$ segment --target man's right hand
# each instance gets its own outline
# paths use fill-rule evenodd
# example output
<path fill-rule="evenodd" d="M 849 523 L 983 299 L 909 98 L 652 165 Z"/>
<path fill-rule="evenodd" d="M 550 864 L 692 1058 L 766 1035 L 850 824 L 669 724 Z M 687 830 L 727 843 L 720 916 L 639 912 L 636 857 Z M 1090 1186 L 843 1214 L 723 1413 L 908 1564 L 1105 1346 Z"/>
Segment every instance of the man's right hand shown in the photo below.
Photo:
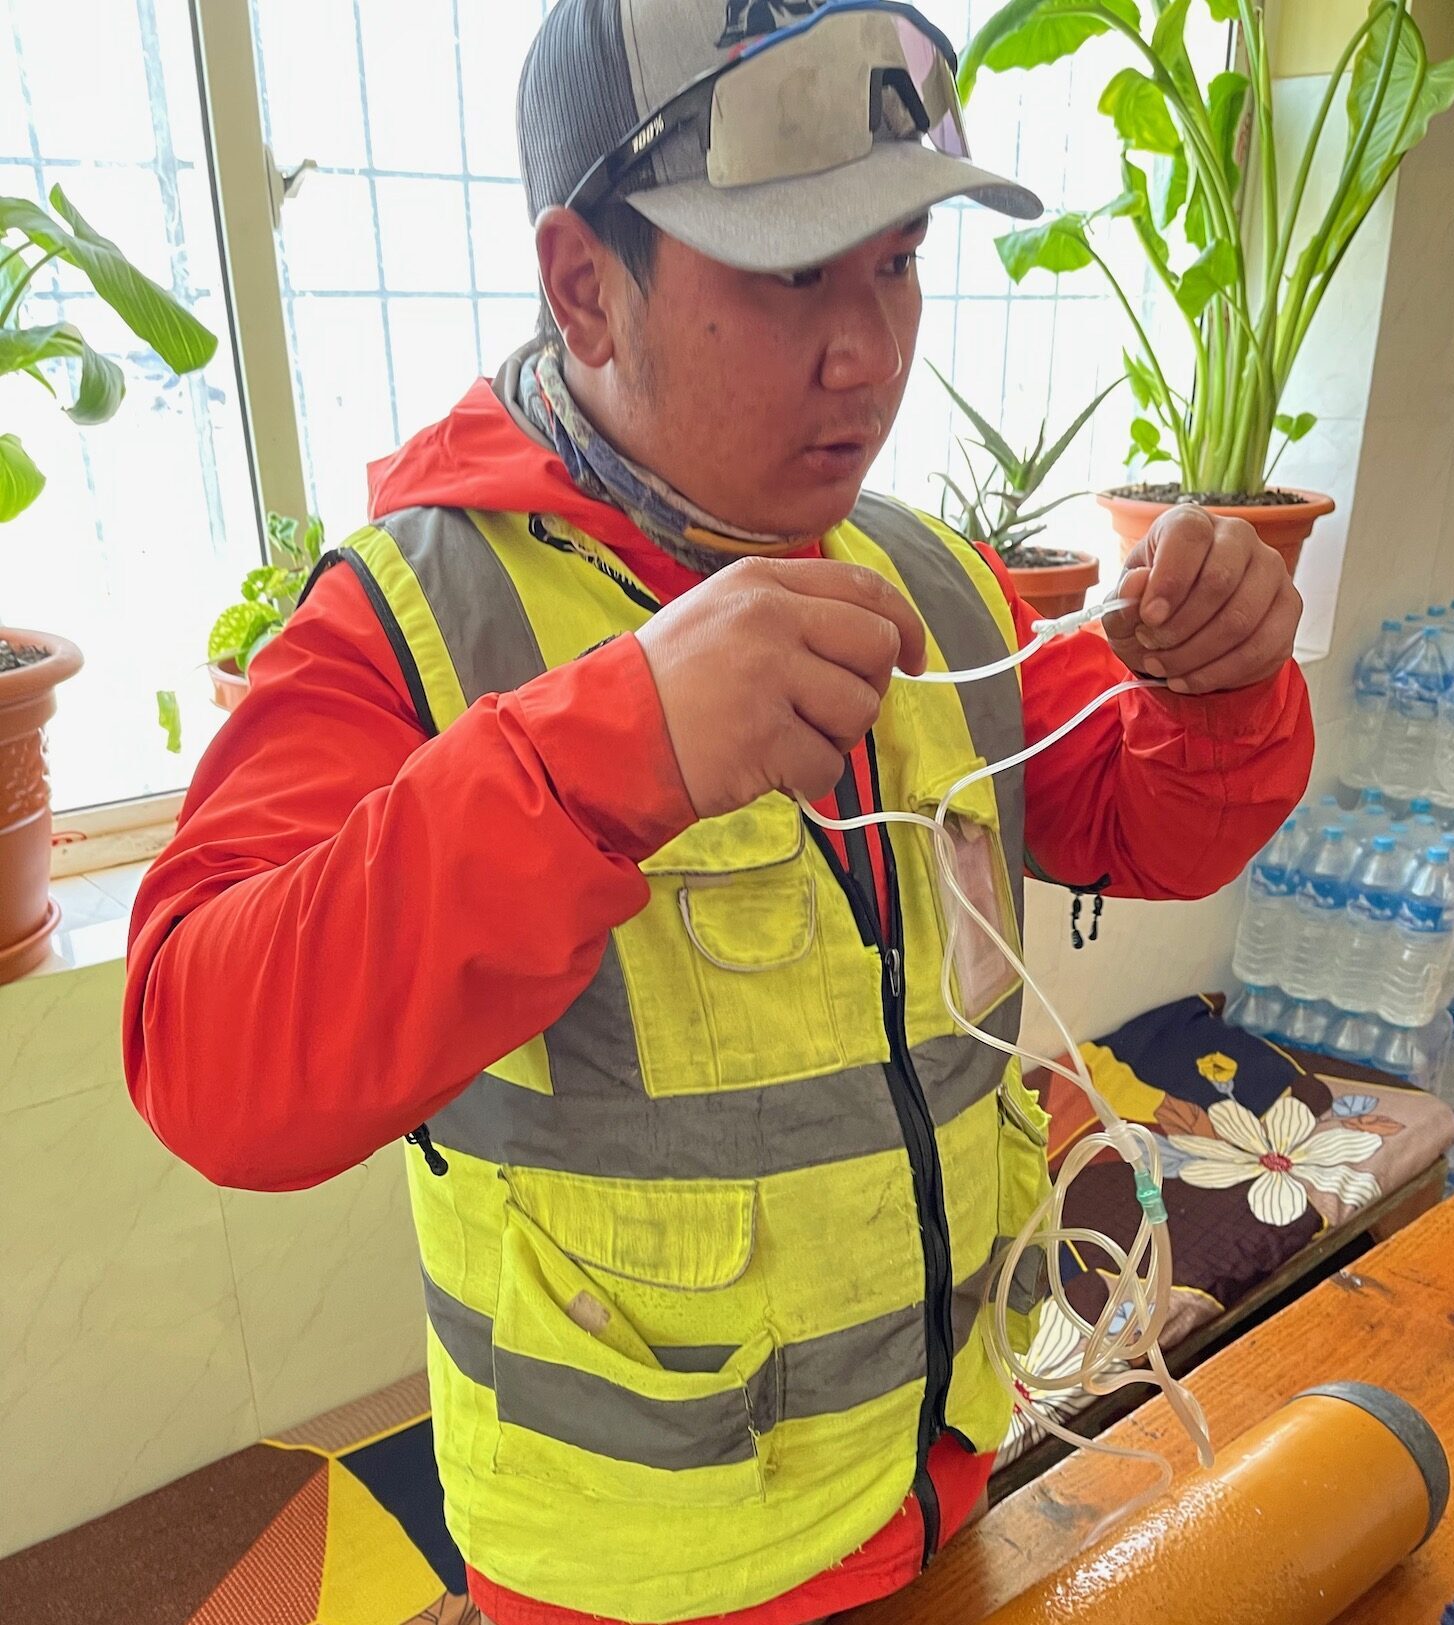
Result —
<path fill-rule="evenodd" d="M 831 793 L 843 772 L 843 760 L 875 723 L 895 666 L 912 674 L 924 669 L 926 628 L 911 605 L 891 583 L 866 567 L 833 561 L 754 558 L 732 564 L 663 609 L 636 634 L 652 672 L 688 795 L 700 818 L 727 814 L 776 789 L 816 801 Z"/>

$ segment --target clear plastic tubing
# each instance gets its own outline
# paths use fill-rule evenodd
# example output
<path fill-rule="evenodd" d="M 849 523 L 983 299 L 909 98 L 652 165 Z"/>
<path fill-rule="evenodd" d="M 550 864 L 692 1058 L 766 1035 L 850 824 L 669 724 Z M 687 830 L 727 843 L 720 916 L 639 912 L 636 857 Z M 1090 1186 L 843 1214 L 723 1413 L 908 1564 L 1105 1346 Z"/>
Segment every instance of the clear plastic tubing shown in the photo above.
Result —
<path fill-rule="evenodd" d="M 894 810 L 843 820 L 827 819 L 799 798 L 804 815 L 823 828 L 849 832 L 875 824 L 916 824 L 931 832 L 943 884 L 959 906 L 950 916 L 940 990 L 951 1018 L 962 1031 L 995 1049 L 1057 1074 L 1082 1089 L 1104 1130 L 1084 1137 L 1069 1151 L 1053 1188 L 1003 1256 L 992 1290 L 993 1308 L 989 1347 L 996 1376 L 1022 1409 L 1048 1433 L 1077 1447 L 1147 1462 L 1158 1469 L 1158 1481 L 1092 1531 L 1090 1541 L 1158 1495 L 1173 1479 L 1170 1463 L 1157 1452 L 1111 1445 L 1070 1432 L 1032 1397 L 1076 1385 L 1099 1396 L 1142 1382 L 1159 1388 L 1192 1439 L 1203 1465 L 1211 1465 L 1214 1453 L 1198 1400 L 1167 1369 L 1159 1340 L 1171 1307 L 1171 1252 L 1156 1138 L 1142 1125 L 1125 1123 L 1096 1088 L 1073 1036 L 1015 950 L 964 893 L 955 868 L 947 821 L 952 800 L 970 785 L 1017 766 L 1063 739 L 1101 706 L 1127 692 L 1165 686 L 1148 680 L 1130 680 L 1111 687 L 1040 741 L 1006 759 L 977 768 L 946 790 L 933 818 Z M 1064 1044 L 1070 1065 L 1036 1054 L 976 1027 L 959 1007 L 954 988 L 955 949 L 967 921 L 987 935 L 1043 1007 Z M 1033 1245 L 1047 1249 L 1051 1293 L 1061 1311 L 1088 1339 L 1079 1368 L 1047 1379 L 1030 1370 L 1009 1344 L 1009 1286 L 1022 1256 Z M 1112 1149 L 1132 1167 L 1142 1220 L 1128 1250 L 1100 1232 L 1068 1225 L 1063 1210 L 1075 1177 L 1104 1149 Z M 1087 1322 L 1065 1297 L 1057 1251 L 1065 1244 L 1092 1246 L 1104 1252 L 1118 1273 L 1096 1322 Z M 1033 641 L 1004 659 L 966 672 L 927 672 L 916 678 L 897 672 L 901 680 L 964 683 L 996 675 L 1020 665 L 1053 638 L 1077 629 L 1130 602 L 1116 599 L 1056 620 L 1036 623 Z M 1130 1318 L 1114 1333 L 1111 1325 L 1123 1303 L 1131 1308 Z M 1150 1370 L 1132 1368 L 1144 1359 Z"/>

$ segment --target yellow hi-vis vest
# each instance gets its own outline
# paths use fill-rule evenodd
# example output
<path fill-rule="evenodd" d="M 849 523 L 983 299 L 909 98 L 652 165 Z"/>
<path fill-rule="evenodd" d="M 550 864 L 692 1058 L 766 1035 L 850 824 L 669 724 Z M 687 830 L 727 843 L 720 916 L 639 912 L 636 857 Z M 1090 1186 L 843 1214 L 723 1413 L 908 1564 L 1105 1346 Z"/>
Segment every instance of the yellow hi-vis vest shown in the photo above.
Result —
<path fill-rule="evenodd" d="M 517 1051 L 496 1059 L 428 1125 L 448 1167 L 438 1178 L 414 1155 L 408 1170 L 424 1273 L 434 1430 L 449 1527 L 467 1562 L 503 1587 L 550 1604 L 627 1621 L 668 1622 L 744 1608 L 772 1599 L 844 1559 L 920 1494 L 932 1544 L 938 1506 L 925 1469 L 929 1446 L 947 1430 L 980 1451 L 1002 1442 L 1012 1407 L 987 1363 L 985 1292 L 1000 1251 L 1046 1192 L 1045 1119 L 1013 1061 L 956 1031 L 940 996 L 946 915 L 927 831 L 892 828 L 892 930 L 881 935 L 864 846 L 849 838 L 857 879 L 844 880 L 790 798 L 774 793 L 735 813 L 698 822 L 640 865 L 651 886 L 646 910 L 613 931 L 596 977 L 556 1023 Z M 391 636 L 426 731 L 447 729 L 479 695 L 510 690 L 647 621 L 654 599 L 608 549 L 554 517 L 428 509 L 399 512 L 351 538 L 346 553 Z M 927 622 L 932 666 L 965 669 L 999 658 L 1015 640 L 1010 612 L 989 568 L 962 539 L 890 502 L 869 498 L 823 540 L 826 556 L 866 564 L 903 589 Z M 881 806 L 928 811 L 976 762 L 1010 756 L 1023 742 L 1015 673 L 963 687 L 893 683 L 870 741 Z M 964 791 L 953 806 L 962 882 L 1019 937 L 1022 781 L 1013 771 Z M 994 1034 L 1015 1037 L 1019 986 L 996 950 L 971 931 L 956 964 L 964 1009 Z M 1043 1253 L 1015 1283 L 1013 1327 L 1023 1350 L 1043 1286 Z M 481 920 L 484 932 L 530 931 L 526 920 Z"/>

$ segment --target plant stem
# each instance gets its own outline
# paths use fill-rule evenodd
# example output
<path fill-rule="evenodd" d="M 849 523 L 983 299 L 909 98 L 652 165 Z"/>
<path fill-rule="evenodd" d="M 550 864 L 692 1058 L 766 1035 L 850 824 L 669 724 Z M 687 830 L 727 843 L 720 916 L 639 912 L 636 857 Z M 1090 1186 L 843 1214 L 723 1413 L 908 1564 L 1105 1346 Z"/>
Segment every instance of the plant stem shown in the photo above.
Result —
<path fill-rule="evenodd" d="M 1175 412 L 1172 394 L 1159 361 L 1144 329 L 1119 282 L 1103 258 L 1088 244 L 1092 258 L 1105 275 L 1134 329 L 1142 352 L 1153 371 L 1162 394 L 1162 402 L 1167 419 L 1174 424 L 1183 468 L 1185 468 L 1188 448 L 1184 424 Z"/>
<path fill-rule="evenodd" d="M 30 282 L 39 271 L 59 254 L 59 248 L 45 254 L 33 264 L 28 265 L 24 275 L 20 278 L 0 312 L 0 327 L 6 326 Z"/>
<path fill-rule="evenodd" d="M 1268 284 L 1275 290 L 1280 286 L 1316 153 L 1343 75 L 1366 34 L 1375 26 L 1379 13 L 1373 12 L 1355 32 L 1333 70 L 1306 143 L 1285 216 L 1282 220 L 1275 261 Z M 1273 331 L 1277 316 L 1276 302 L 1263 309 L 1259 323 L 1259 342 L 1264 342 Z"/>
<path fill-rule="evenodd" d="M 1254 84 L 1258 130 L 1259 165 L 1262 185 L 1263 295 L 1264 309 L 1274 296 L 1275 285 L 1271 278 L 1273 247 L 1279 239 L 1277 167 L 1271 72 L 1265 33 L 1265 19 L 1261 6 L 1239 0 L 1244 37 Z"/>
<path fill-rule="evenodd" d="M 1358 169 L 1379 116 L 1403 35 L 1403 27 L 1407 14 L 1407 0 L 1390 0 L 1395 15 L 1371 102 L 1350 148 L 1329 206 L 1303 257 L 1283 314 L 1287 318 L 1278 335 L 1276 369 L 1277 375 L 1285 380 L 1296 356 L 1296 346 L 1288 344 L 1293 335 L 1306 331 L 1302 307 L 1357 175 Z"/>

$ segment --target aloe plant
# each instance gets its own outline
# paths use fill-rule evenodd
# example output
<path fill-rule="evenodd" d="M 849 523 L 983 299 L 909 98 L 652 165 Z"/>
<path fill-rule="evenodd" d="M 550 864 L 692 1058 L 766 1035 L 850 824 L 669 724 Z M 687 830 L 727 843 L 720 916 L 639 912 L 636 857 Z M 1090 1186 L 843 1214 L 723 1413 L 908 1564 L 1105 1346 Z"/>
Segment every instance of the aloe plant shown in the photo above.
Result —
<path fill-rule="evenodd" d="M 21 306 L 36 274 L 53 261 L 74 268 L 142 341 L 148 344 L 179 375 L 205 365 L 215 353 L 218 339 L 169 293 L 136 269 L 115 244 L 90 226 L 57 184 L 48 196 L 54 214 L 29 199 L 0 196 L 0 375 L 26 373 L 55 398 L 56 390 L 43 367 L 48 363 L 76 364 L 77 375 L 72 401 L 62 409 L 79 425 L 98 425 L 115 415 L 125 394 L 125 377 L 117 363 L 93 350 L 73 323 L 67 321 L 31 326 L 23 325 Z M 15 433 L 0 434 L 0 522 L 13 520 L 37 499 L 46 480 Z"/>
<path fill-rule="evenodd" d="M 930 363 L 930 367 L 957 407 L 971 422 L 979 438 L 956 437 L 973 497 L 948 473 L 938 474 L 946 489 L 942 517 L 950 518 L 945 510 L 950 495 L 959 503 L 956 527 L 974 540 L 990 545 L 1009 566 L 1023 564 L 1028 543 L 1047 528 L 1043 522 L 1054 509 L 1086 493 L 1073 492 L 1034 507 L 1027 507 L 1051 471 L 1107 397 L 1124 379 L 1118 378 L 1083 409 L 1054 443 L 1047 447 L 1048 425 L 1043 421 L 1034 447 L 1018 454 L 1000 432 Z M 997 483 L 988 484 L 980 479 L 970 445 L 978 446 L 993 461 Z"/>
<path fill-rule="evenodd" d="M 1176 461 L 1187 492 L 1256 493 L 1265 490 L 1274 435 L 1286 444 L 1310 432 L 1314 416 L 1280 411 L 1290 373 L 1322 301 L 1352 242 L 1405 155 L 1422 140 L 1432 119 L 1454 103 L 1454 58 L 1432 64 L 1407 0 L 1376 0 L 1339 56 L 1286 193 L 1280 183 L 1269 46 L 1261 0 L 1202 0 L 1215 20 L 1238 24 L 1247 71 L 1221 71 L 1202 86 L 1183 39 L 1191 0 L 1149 0 L 1145 19 L 1136 0 L 1011 0 L 976 34 L 963 55 L 959 76 L 960 97 L 968 103 L 981 72 L 1036 67 L 1072 54 L 1093 37 L 1115 34 L 1125 40 L 1132 62 L 1113 73 L 1099 101 L 1122 141 L 1122 194 L 1094 211 L 1068 213 L 997 239 L 1001 260 L 1017 283 L 1035 268 L 1063 275 L 1095 265 L 1108 280 L 1128 319 L 1134 346 L 1125 363 L 1142 415 L 1133 424 L 1133 452 L 1147 462 Z M 1157 281 L 1184 317 L 1193 358 L 1191 380 L 1174 380 L 1095 240 L 1101 221 L 1129 219 Z M 1318 219 L 1305 221 L 1308 182 L 1338 95 L 1346 97 L 1348 140 L 1331 198 Z M 1256 132 L 1256 173 L 1244 177 L 1239 156 L 1248 111 Z M 1258 208 L 1243 208 L 1246 187 L 1256 186 Z M 1132 154 L 1156 160 L 1153 175 Z"/>

